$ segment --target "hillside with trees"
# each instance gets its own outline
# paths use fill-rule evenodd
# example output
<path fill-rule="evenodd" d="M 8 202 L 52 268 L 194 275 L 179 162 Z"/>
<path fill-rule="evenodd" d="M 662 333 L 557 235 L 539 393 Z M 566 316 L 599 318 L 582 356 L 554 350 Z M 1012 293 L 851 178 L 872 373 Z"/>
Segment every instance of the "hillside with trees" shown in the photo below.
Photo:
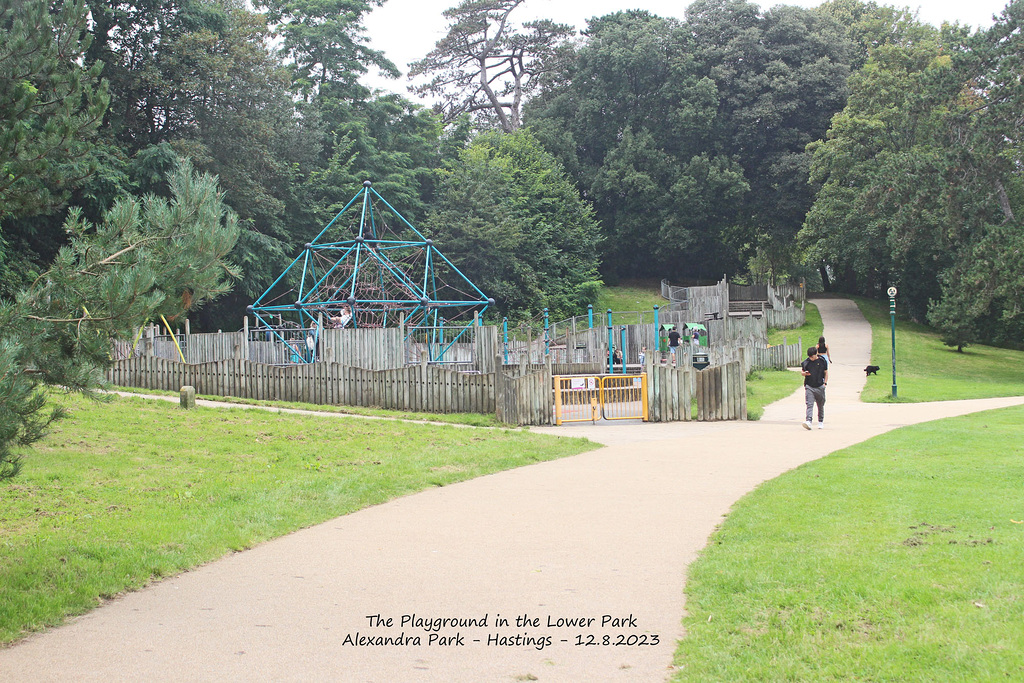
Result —
<path fill-rule="evenodd" d="M 398 74 L 386 55 L 369 48 L 363 22 L 380 0 L 262 0 L 252 5 L 228 0 L 0 0 L 0 296 L 10 301 L 48 269 L 71 238 L 64 226 L 71 212 L 98 225 L 119 199 L 172 196 L 167 176 L 183 161 L 216 178 L 226 206 L 237 216 L 239 236 L 228 257 L 241 273 L 231 292 L 188 312 L 195 329 L 237 329 L 246 306 L 367 179 L 402 213 L 447 248 L 497 301 L 496 313 L 529 318 L 545 307 L 568 315 L 594 302 L 598 282 L 634 278 L 782 280 L 803 275 L 816 287 L 875 296 L 894 283 L 909 314 L 945 329 L 951 343 L 1020 340 L 1021 207 L 1021 0 L 1013 0 L 989 30 L 923 25 L 910 12 L 863 0 L 829 0 L 813 10 L 781 5 L 766 9 L 745 0 L 696 0 L 681 21 L 630 10 L 593 18 L 581 34 L 550 21 L 519 22 L 523 0 L 451 0 L 448 34 L 413 67 L 417 92 L 433 97 L 433 109 L 410 97 L 371 91 L 361 83 L 366 73 Z"/>

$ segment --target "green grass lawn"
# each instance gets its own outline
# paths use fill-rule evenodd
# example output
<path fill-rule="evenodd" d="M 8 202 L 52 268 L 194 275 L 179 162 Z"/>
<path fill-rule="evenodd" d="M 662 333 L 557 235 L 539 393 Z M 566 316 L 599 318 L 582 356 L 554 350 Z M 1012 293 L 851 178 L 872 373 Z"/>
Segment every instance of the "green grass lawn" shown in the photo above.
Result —
<path fill-rule="evenodd" d="M 930 328 L 897 318 L 896 325 L 896 374 L 898 402 L 919 402 L 1024 395 L 1024 352 L 981 345 L 969 346 L 961 353 L 943 344 L 938 334 Z M 871 364 L 882 367 L 877 376 L 870 377 L 861 399 L 868 402 L 892 401 L 892 346 L 890 317 L 886 303 L 851 296 L 872 326 L 872 343 Z"/>
<path fill-rule="evenodd" d="M 584 439 L 547 437 L 518 430 L 476 429 L 385 421 L 287 415 L 254 410 L 199 408 L 187 412 L 170 403 L 123 397 L 106 404 L 64 397 L 72 416 L 56 424 L 49 436 L 23 455 L 24 470 L 16 479 L 0 484 L 0 644 L 94 608 L 101 600 L 292 531 L 402 495 L 540 461 L 571 455 L 596 447 Z"/>
<path fill-rule="evenodd" d="M 794 393 L 802 384 L 802 377 L 797 373 L 787 370 L 755 370 L 747 378 L 746 388 L 747 400 L 747 420 L 758 420 L 762 417 L 765 406 L 787 397 Z"/>
<path fill-rule="evenodd" d="M 1024 442 L 1021 438 L 1022 406 L 903 428 L 812 462 L 765 484 L 739 502 L 688 573 L 686 636 L 677 649 L 675 681 L 973 681 L 1024 680 L 1024 487 Z"/>
<path fill-rule="evenodd" d="M 805 348 L 816 343 L 823 333 L 823 324 L 817 306 L 808 302 L 805 306 L 805 323 L 801 327 L 787 330 L 780 330 L 770 329 L 768 336 L 768 345 L 776 345 L 787 343 L 796 343 L 799 339 Z"/>
<path fill-rule="evenodd" d="M 312 404 L 207 395 L 197 395 L 198 399 L 245 405 L 252 405 L 302 410 L 404 420 L 424 421 L 467 425 L 481 427 L 512 428 L 508 425 L 499 422 L 494 415 L 474 413 L 425 413 L 369 408 L 357 406 Z M 178 392 L 126 387 L 113 387 L 118 391 L 137 394 L 171 396 L 179 396 Z"/>
<path fill-rule="evenodd" d="M 595 311 L 604 311 L 608 309 L 615 311 L 651 311 L 655 305 L 660 307 L 668 304 L 667 300 L 660 296 L 660 282 L 644 282 L 642 283 L 625 283 L 619 286 L 602 288 L 598 303 L 595 306 Z"/>

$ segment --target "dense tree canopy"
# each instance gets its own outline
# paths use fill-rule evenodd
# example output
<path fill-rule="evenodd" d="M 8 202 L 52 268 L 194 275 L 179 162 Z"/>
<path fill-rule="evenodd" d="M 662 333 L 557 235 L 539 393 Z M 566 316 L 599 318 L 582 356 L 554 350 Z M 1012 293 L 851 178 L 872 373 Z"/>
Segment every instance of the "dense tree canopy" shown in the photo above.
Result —
<path fill-rule="evenodd" d="M 497 302 L 498 311 L 513 318 L 538 315 L 545 306 L 555 316 L 567 316 L 596 301 L 599 285 L 597 270 L 598 229 L 590 210 L 554 158 L 526 131 L 512 134 L 487 133 L 476 138 L 444 176 L 438 207 L 424 224 L 436 238 L 448 258 L 459 265 L 465 275 Z"/>
<path fill-rule="evenodd" d="M 737 269 L 755 248 L 772 253 L 781 270 L 792 264 L 793 239 L 814 196 L 806 181 L 809 158 L 804 147 L 824 134 L 832 114 L 843 106 L 854 45 L 839 24 L 827 15 L 791 7 L 778 7 L 762 15 L 757 5 L 739 0 L 699 0 L 688 8 L 686 22 L 667 20 L 639 11 L 623 12 L 593 20 L 567 74 L 551 83 L 529 108 L 528 122 L 573 173 L 584 194 L 593 202 L 606 234 L 606 256 L 609 272 L 625 276 L 644 275 L 652 269 L 671 277 L 707 277 Z"/>
<path fill-rule="evenodd" d="M 689 45 L 690 38 L 678 23 L 638 11 L 617 13 L 593 21 L 568 73 L 531 104 L 527 121 L 548 147 L 554 150 L 573 174 L 584 196 L 593 203 L 605 235 L 604 252 L 609 274 L 640 277 L 656 271 L 673 278 L 687 272 L 686 264 L 704 259 L 692 257 L 728 252 L 720 236 L 735 220 L 735 201 L 748 190 L 740 168 L 731 157 L 717 155 L 709 144 L 719 96 L 714 82 L 699 75 Z"/>
<path fill-rule="evenodd" d="M 396 73 L 387 56 L 369 47 L 362 21 L 382 0 L 136 0 L 0 0 L 3 50 L 0 54 L 0 295 L 10 298 L 46 270 L 69 238 L 63 228 L 69 206 L 97 225 L 120 196 L 170 195 L 166 177 L 182 158 L 218 177 L 225 201 L 238 217 L 240 236 L 230 257 L 245 273 L 235 291 L 193 315 L 193 328 L 236 328 L 246 305 L 367 178 L 416 224 L 489 235 L 485 241 L 453 232 L 458 254 L 498 287 L 505 311 L 531 313 L 544 305 L 567 311 L 587 298 L 587 282 L 621 277 L 716 278 L 722 274 L 785 277 L 812 265 L 830 287 L 871 294 L 898 280 L 913 315 L 967 331 L 958 336 L 1010 338 L 1015 322 L 1014 245 L 1020 218 L 1020 1 L 1015 0 L 993 30 L 979 32 L 923 26 L 909 11 L 863 0 L 828 0 L 814 11 L 781 5 L 766 9 L 745 0 L 696 0 L 679 21 L 632 10 L 593 18 L 582 38 L 549 21 L 516 22 L 523 0 L 452 0 L 448 33 L 414 68 L 441 104 L 432 112 L 401 96 L 370 92 L 359 80 L 368 71 Z M 552 215 L 544 201 L 512 203 L 518 163 L 525 174 L 566 178 L 576 187 L 566 215 Z M 510 138 L 517 153 L 481 130 L 517 132 L 523 125 L 533 136 Z M 599 236 L 582 227 L 584 209 L 598 221 Z M 540 246 L 567 252 L 568 271 Z M 485 267 L 470 245 L 498 253 Z M 537 197 L 564 192 L 552 185 Z"/>
<path fill-rule="evenodd" d="M 899 286 L 902 304 L 918 319 L 928 318 L 945 330 L 948 342 L 959 347 L 981 338 L 1008 342 L 1019 330 L 1021 318 L 1016 301 L 1022 292 L 1021 263 L 1021 135 L 1020 111 L 1024 111 L 1020 37 L 1023 5 L 1013 2 L 994 29 L 971 36 L 957 26 L 939 30 L 915 26 L 902 38 L 873 50 L 867 63 L 851 80 L 851 96 L 843 112 L 835 117 L 827 139 L 815 148 L 813 178 L 824 183 L 801 235 L 836 285 L 848 291 L 877 294 L 891 284 Z"/>
<path fill-rule="evenodd" d="M 81 2 L 63 3 L 54 14 L 46 3 L 0 0 L 0 164 L 0 219 L 39 213 L 61 205 L 76 182 L 93 172 L 92 134 L 98 126 L 107 104 L 106 87 L 98 78 L 100 67 L 84 69 L 79 64 L 88 45 L 86 31 L 87 15 Z"/>
<path fill-rule="evenodd" d="M 856 48 L 840 24 L 824 13 L 781 5 L 761 14 L 754 5 L 738 0 L 700 0 L 687 9 L 687 26 L 695 37 L 695 50 L 701 73 L 715 82 L 720 94 L 714 144 L 722 152 L 738 160 L 751 190 L 743 197 L 739 229 L 729 236 L 734 243 L 756 248 L 771 259 L 777 272 L 791 272 L 794 239 L 813 200 L 813 188 L 806 183 L 810 160 L 805 147 L 824 135 L 833 114 L 845 105 L 850 64 Z"/>

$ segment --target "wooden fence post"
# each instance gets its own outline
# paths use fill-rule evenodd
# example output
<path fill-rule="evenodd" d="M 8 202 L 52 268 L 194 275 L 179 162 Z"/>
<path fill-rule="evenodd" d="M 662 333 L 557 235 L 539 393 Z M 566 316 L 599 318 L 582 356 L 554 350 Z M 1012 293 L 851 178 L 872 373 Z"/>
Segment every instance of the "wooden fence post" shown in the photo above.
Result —
<path fill-rule="evenodd" d="M 739 379 L 739 387 L 738 391 L 739 397 L 739 420 L 747 420 L 747 407 L 746 384 L 746 373 L 741 373 Z"/>
<path fill-rule="evenodd" d="M 242 357 L 243 360 L 250 360 L 249 345 L 249 320 L 247 314 L 243 321 Z"/>
<path fill-rule="evenodd" d="M 506 409 L 505 400 L 506 380 L 502 364 L 502 359 L 500 353 L 495 358 L 494 383 L 495 407 L 495 414 L 497 421 L 502 423 L 506 422 Z"/>

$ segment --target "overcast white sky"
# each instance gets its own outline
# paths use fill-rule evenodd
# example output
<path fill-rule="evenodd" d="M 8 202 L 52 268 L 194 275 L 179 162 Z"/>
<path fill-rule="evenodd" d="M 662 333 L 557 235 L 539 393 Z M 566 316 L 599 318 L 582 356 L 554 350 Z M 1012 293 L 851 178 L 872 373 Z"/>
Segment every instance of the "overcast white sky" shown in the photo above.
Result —
<path fill-rule="evenodd" d="M 367 85 L 405 94 L 408 82 L 404 75 L 408 64 L 425 56 L 445 33 L 446 22 L 442 14 L 444 10 L 458 4 L 458 0 L 386 0 L 385 4 L 371 13 L 365 22 L 372 47 L 380 50 L 403 71 L 403 77 L 397 81 L 370 77 L 366 79 Z M 626 9 L 643 9 L 659 16 L 684 18 L 685 8 L 690 4 L 690 0 L 529 0 L 512 15 L 522 21 L 537 18 L 547 18 L 583 29 L 587 19 Z M 905 5 L 918 10 L 920 19 L 938 26 L 944 21 L 957 22 L 974 27 L 989 27 L 992 23 L 992 16 L 1001 12 L 1009 0 L 911 0 L 904 2 L 880 0 L 880 4 Z M 822 0 L 791 0 L 784 2 L 760 2 L 762 7 L 784 4 L 811 7 L 818 6 Z"/>

